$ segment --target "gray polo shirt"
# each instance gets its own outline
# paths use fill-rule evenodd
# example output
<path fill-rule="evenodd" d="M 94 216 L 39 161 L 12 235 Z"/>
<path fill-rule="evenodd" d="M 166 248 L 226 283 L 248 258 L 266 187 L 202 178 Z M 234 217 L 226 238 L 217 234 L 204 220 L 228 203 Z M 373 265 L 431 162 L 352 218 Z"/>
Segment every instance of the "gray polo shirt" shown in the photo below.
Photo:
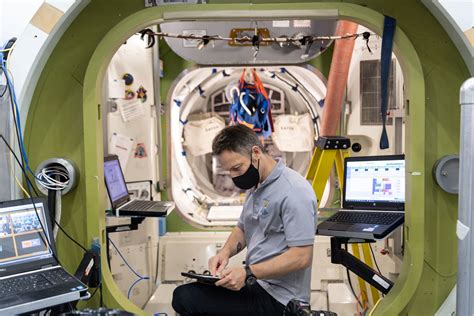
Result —
<path fill-rule="evenodd" d="M 315 236 L 317 216 L 317 202 L 314 191 L 308 181 L 297 172 L 289 168 L 280 160 L 267 178 L 257 188 L 248 191 L 242 214 L 237 225 L 244 231 L 247 248 L 246 264 L 250 265 L 258 263 L 279 255 L 287 251 L 289 247 L 313 245 Z M 293 298 L 310 302 L 311 267 L 310 267 L 273 279 L 258 280 L 259 284 L 273 297 L 285 306 Z"/>

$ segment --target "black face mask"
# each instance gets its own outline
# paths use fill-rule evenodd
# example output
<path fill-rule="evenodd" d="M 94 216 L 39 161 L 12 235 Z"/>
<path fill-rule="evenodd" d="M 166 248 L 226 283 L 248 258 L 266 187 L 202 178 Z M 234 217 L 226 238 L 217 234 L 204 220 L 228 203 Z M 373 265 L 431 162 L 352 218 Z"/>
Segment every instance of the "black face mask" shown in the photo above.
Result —
<path fill-rule="evenodd" d="M 259 174 L 258 169 L 253 166 L 252 161 L 252 154 L 250 158 L 250 165 L 246 172 L 240 176 L 234 177 L 232 179 L 235 185 L 239 188 L 245 190 L 247 190 L 255 186 L 259 183 L 260 178 Z M 257 167 L 259 167 L 259 161 L 258 159 Z"/>

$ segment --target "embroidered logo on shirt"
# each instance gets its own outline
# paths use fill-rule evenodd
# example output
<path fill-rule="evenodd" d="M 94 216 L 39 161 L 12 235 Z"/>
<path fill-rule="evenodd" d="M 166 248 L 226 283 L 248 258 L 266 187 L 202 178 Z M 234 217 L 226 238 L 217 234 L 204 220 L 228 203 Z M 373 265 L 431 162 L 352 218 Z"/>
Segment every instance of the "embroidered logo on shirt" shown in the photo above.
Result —
<path fill-rule="evenodd" d="M 268 200 L 263 200 L 263 206 L 260 212 L 260 213 L 262 216 L 263 217 L 267 216 L 269 213 L 268 208 L 270 201 Z"/>

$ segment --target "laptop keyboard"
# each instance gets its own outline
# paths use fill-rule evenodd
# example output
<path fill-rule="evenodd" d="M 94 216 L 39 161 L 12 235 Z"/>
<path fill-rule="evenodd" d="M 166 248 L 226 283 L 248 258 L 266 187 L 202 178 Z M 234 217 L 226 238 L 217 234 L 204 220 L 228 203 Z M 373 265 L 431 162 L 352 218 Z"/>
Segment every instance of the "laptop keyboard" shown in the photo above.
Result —
<path fill-rule="evenodd" d="M 15 277 L 3 280 L 0 280 L 0 297 L 3 297 L 20 293 L 25 292 L 30 292 L 47 289 L 61 283 L 65 283 L 71 281 L 75 281 L 75 279 L 68 274 L 62 269 L 53 269 L 42 272 Z"/>
<path fill-rule="evenodd" d="M 378 213 L 372 212 L 350 212 L 340 211 L 326 221 L 332 222 L 351 223 L 355 224 L 356 223 L 372 224 L 379 225 L 389 225 L 401 217 L 403 217 L 403 214 L 388 213 L 376 212 Z"/>
<path fill-rule="evenodd" d="M 133 201 L 126 205 L 125 207 L 127 210 L 138 211 L 142 210 L 142 211 L 150 209 L 157 206 L 155 201 L 137 200 L 133 200 Z"/>

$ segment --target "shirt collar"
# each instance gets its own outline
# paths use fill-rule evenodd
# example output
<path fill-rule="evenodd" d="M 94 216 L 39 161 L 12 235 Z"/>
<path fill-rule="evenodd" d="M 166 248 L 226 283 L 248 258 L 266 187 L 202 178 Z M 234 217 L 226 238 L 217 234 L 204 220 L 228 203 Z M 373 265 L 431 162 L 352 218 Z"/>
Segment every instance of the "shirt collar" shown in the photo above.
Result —
<path fill-rule="evenodd" d="M 257 189 L 265 186 L 279 178 L 279 177 L 282 173 L 285 167 L 285 164 L 281 158 L 276 158 L 274 159 L 278 162 L 277 163 L 274 167 L 271 172 L 265 180 L 261 183 L 259 185 L 257 188 Z"/>

